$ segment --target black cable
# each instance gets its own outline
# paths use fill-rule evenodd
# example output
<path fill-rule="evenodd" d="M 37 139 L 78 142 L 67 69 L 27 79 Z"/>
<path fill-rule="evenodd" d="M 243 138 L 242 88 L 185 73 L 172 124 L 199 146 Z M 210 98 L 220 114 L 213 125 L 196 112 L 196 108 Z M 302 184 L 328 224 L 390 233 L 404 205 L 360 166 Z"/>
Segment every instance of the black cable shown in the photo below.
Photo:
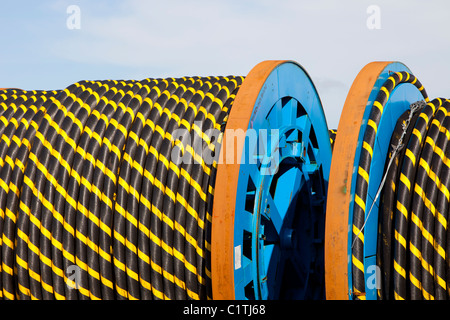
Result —
<path fill-rule="evenodd" d="M 39 201 L 35 192 L 34 178 L 36 171 L 36 166 L 37 156 L 39 149 L 42 145 L 41 139 L 44 137 L 43 132 L 48 129 L 49 123 L 48 121 L 53 119 L 60 109 L 57 102 L 62 103 L 66 108 L 70 108 L 76 98 L 75 94 L 82 90 L 81 85 L 78 83 L 61 92 L 59 100 L 48 99 L 43 105 L 36 116 L 35 126 L 30 126 L 32 140 L 29 140 L 31 148 L 28 150 L 27 163 L 23 176 L 23 184 L 19 208 L 19 216 L 30 221 L 31 223 L 27 222 L 27 228 L 23 229 L 24 235 L 23 240 L 26 240 L 26 244 L 23 249 L 27 251 L 24 255 L 24 261 L 27 265 L 29 280 L 30 297 L 34 299 L 38 299 L 42 298 L 40 273 L 39 268 L 39 257 L 35 254 L 39 255 L 39 247 L 35 246 L 36 237 L 32 238 L 32 230 L 35 228 L 37 223 L 40 228 L 40 223 L 36 216 L 38 213 L 32 211 L 32 203 Z M 35 229 L 34 236 L 37 233 Z"/>
<path fill-rule="evenodd" d="M 78 194 L 81 183 L 82 170 L 87 149 L 78 147 L 87 145 L 87 139 L 91 139 L 89 132 L 83 130 L 79 139 L 79 145 L 74 148 L 66 146 L 65 150 L 70 169 L 66 170 L 60 170 L 60 174 L 62 186 L 66 192 L 63 199 L 62 194 L 56 196 L 55 201 L 55 209 L 63 213 L 64 218 L 62 226 L 57 226 L 61 233 L 63 252 L 62 258 L 64 270 L 71 270 L 70 274 L 74 273 L 76 282 L 75 284 L 71 282 L 66 291 L 66 299 L 84 299 L 89 296 L 86 272 L 86 267 L 80 259 L 77 249 L 81 246 L 77 239 L 80 235 L 80 227 L 77 223 L 78 199 Z"/>
<path fill-rule="evenodd" d="M 94 169 L 97 164 L 95 156 L 101 141 L 99 136 L 92 135 L 91 142 L 88 147 L 82 168 L 81 182 L 78 200 L 78 208 L 81 213 L 76 216 L 81 219 L 76 222 L 82 227 L 78 230 L 84 235 L 79 240 L 85 239 L 87 240 L 78 242 L 81 246 L 78 252 L 83 252 L 83 260 L 86 263 L 88 270 L 87 274 L 88 278 L 89 294 L 91 299 L 101 299 L 101 280 L 99 267 L 97 261 L 94 257 L 99 251 L 97 237 L 98 239 L 98 231 L 101 227 L 96 210 L 91 211 L 90 199 L 95 196 L 101 198 L 101 189 L 92 183 Z M 89 256 L 92 260 L 88 261 Z"/>
<path fill-rule="evenodd" d="M 416 86 L 426 100 L 428 99 L 426 91 L 416 77 L 406 72 L 395 72 L 384 83 L 380 89 L 372 105 L 366 129 L 365 128 L 361 153 L 358 160 L 358 174 L 356 179 L 355 194 L 355 203 L 353 208 L 352 227 L 352 254 L 351 258 L 352 264 L 352 290 L 353 296 L 357 299 L 365 299 L 364 260 L 364 232 L 363 227 L 365 223 L 366 215 L 366 201 L 368 190 L 368 176 L 370 171 L 373 151 L 378 126 L 385 106 L 389 99 L 390 94 L 399 84 L 406 83 L 412 84 Z"/>
<path fill-rule="evenodd" d="M 450 169 L 450 145 L 448 141 L 450 137 L 449 100 L 437 98 L 425 105 L 405 136 L 404 144 L 406 147 L 402 155 L 398 156 L 398 164 L 391 167 L 391 172 L 385 172 L 388 182 L 383 189 L 383 205 L 380 209 L 380 236 L 377 257 L 383 276 L 380 299 L 436 299 L 443 300 L 448 298 L 448 268 L 447 255 L 448 239 L 447 224 L 450 193 L 449 194 L 450 183 L 448 174 Z M 401 116 L 391 141 L 394 141 L 399 132 L 398 127 L 403 120 Z M 391 188 L 388 181 L 396 181 L 395 188 Z"/>
<path fill-rule="evenodd" d="M 104 259 L 111 263 L 111 251 L 109 247 L 101 246 L 97 239 L 101 237 L 98 233 L 105 229 L 109 236 L 111 235 L 111 224 L 106 225 L 105 222 L 100 220 L 99 216 L 101 212 L 99 205 L 95 200 L 102 201 L 102 187 L 98 180 L 99 176 L 98 171 L 103 172 L 104 162 L 103 158 L 99 156 L 102 147 L 101 143 L 108 139 L 106 134 L 110 121 L 118 118 L 118 112 L 122 114 L 118 106 L 127 91 L 133 88 L 134 82 L 119 81 L 115 86 L 110 89 L 111 95 L 106 101 L 105 111 L 97 122 L 91 138 L 89 132 L 83 132 L 80 143 L 81 150 L 86 150 L 86 154 L 84 157 L 77 154 L 74 159 L 75 166 L 80 168 L 83 172 L 83 178 L 86 186 L 91 188 L 91 194 L 85 194 L 85 198 L 82 205 L 79 203 L 79 208 L 88 211 L 88 219 L 85 220 L 87 225 L 84 229 L 87 236 L 87 247 L 85 245 L 87 264 L 89 268 L 88 277 L 89 288 L 94 292 L 89 291 L 90 298 L 97 297 L 95 298 L 111 299 L 114 297 L 112 281 L 112 268 L 105 268 L 97 254 L 101 252 Z"/>
<path fill-rule="evenodd" d="M 391 278 L 392 260 L 392 246 L 394 239 L 394 234 L 393 230 L 394 224 L 393 218 L 394 216 L 393 212 L 396 205 L 396 192 L 398 187 L 399 173 L 399 166 L 402 162 L 407 148 L 404 142 L 409 140 L 420 112 L 415 112 L 411 117 L 410 123 L 404 136 L 402 137 L 403 131 L 412 111 L 408 109 L 401 115 L 397 121 L 390 143 L 391 148 L 388 157 L 385 170 L 386 174 L 386 180 L 380 200 L 379 219 L 379 229 L 377 249 L 377 263 L 383 276 L 378 295 L 380 299 L 385 299 L 390 300 L 393 295 L 393 289 L 390 284 L 392 280 Z M 400 152 L 395 152 L 395 148 L 398 144 L 401 138 L 403 145 Z M 391 163 L 390 170 L 386 171 L 389 163 Z M 392 156 L 395 159 L 391 160 Z"/>
<path fill-rule="evenodd" d="M 203 299 L 211 297 L 210 265 L 210 228 L 214 179 L 221 139 L 229 111 L 243 77 L 184 77 L 161 79 L 145 79 L 141 81 L 85 81 L 76 83 L 63 90 L 49 91 L 27 91 L 11 89 L 0 91 L 0 156 L 2 160 L 0 178 L 6 187 L 0 191 L 0 205 L 5 214 L 0 216 L 0 230 L 2 234 L 2 252 L 1 296 L 8 299 Z"/>
<path fill-rule="evenodd" d="M 164 294 L 168 299 L 175 299 L 175 287 L 176 283 L 173 270 L 173 250 L 167 248 L 172 248 L 173 228 L 173 216 L 167 215 L 166 208 L 163 204 L 166 196 L 174 201 L 176 194 L 166 183 L 168 172 L 174 168 L 170 166 L 172 145 L 173 142 L 172 135 L 166 135 L 164 136 L 158 135 L 153 137 L 152 142 L 152 146 L 156 145 L 158 152 L 159 158 L 156 166 L 154 179 L 164 185 L 164 189 L 157 187 L 152 188 L 152 206 L 156 212 L 160 212 L 161 220 L 153 220 L 160 225 L 161 243 L 162 250 L 161 251 L 161 267 L 164 273 L 162 278 L 163 282 Z M 205 79 L 200 78 L 198 79 L 189 79 L 189 81 L 195 81 L 189 86 L 189 90 L 185 91 L 183 95 L 176 105 L 167 124 L 167 128 L 163 127 L 166 132 L 174 132 L 179 129 L 180 123 L 192 98 L 202 85 Z M 153 142 L 156 137 L 158 141 Z"/>
<path fill-rule="evenodd" d="M 7 203 L 10 211 L 16 213 L 17 217 L 16 225 L 15 240 L 16 245 L 15 252 L 15 262 L 17 269 L 17 280 L 19 299 L 26 300 L 30 299 L 29 278 L 27 260 L 28 254 L 27 250 L 28 244 L 29 214 L 26 213 L 23 203 L 15 193 L 8 194 Z M 30 106 L 28 112 L 32 112 L 29 119 L 27 116 L 25 121 L 20 122 L 24 126 L 25 132 L 21 141 L 22 143 L 16 155 L 16 163 L 20 165 L 15 165 L 11 178 L 11 182 L 21 190 L 23 184 L 24 166 L 28 157 L 32 141 L 36 132 L 35 127 L 37 127 L 42 119 L 44 114 L 42 107 L 53 95 L 46 96 L 41 95 L 32 106 Z"/>
<path fill-rule="evenodd" d="M 14 278 L 14 259 L 15 261 L 14 249 L 15 227 L 17 219 L 16 212 L 11 206 L 17 203 L 16 199 L 20 190 L 15 180 L 11 180 L 12 173 L 16 165 L 23 170 L 23 163 L 16 161 L 17 153 L 22 142 L 23 135 L 25 134 L 26 126 L 35 113 L 37 109 L 31 105 L 39 98 L 33 95 L 29 99 L 23 94 L 15 103 L 15 107 L 16 111 L 11 119 L 2 136 L 1 149 L 0 153 L 4 162 L 1 169 L 0 177 L 2 185 L 0 196 L 1 209 L 4 215 L 4 219 L 2 244 L 3 294 L 10 297 L 16 289 L 16 281 Z"/>
<path fill-rule="evenodd" d="M 198 273 L 196 259 L 194 252 L 198 251 L 194 232 L 196 232 L 192 224 L 188 224 L 191 218 L 198 218 L 198 209 L 196 203 L 189 202 L 191 180 L 196 178 L 192 171 L 195 166 L 201 166 L 198 160 L 194 158 L 199 150 L 194 145 L 194 135 L 194 124 L 201 126 L 202 115 L 207 114 L 209 110 L 214 98 L 220 90 L 225 81 L 221 78 L 214 82 L 211 87 L 204 96 L 201 104 L 194 109 L 192 113 L 186 112 L 184 117 L 189 124 L 188 130 L 190 137 L 183 146 L 184 150 L 183 159 L 187 159 L 180 165 L 180 175 L 178 180 L 177 195 L 177 201 L 175 205 L 175 222 L 184 228 L 176 231 L 174 237 L 174 247 L 177 251 L 184 259 L 182 266 L 179 259 L 175 259 L 175 273 L 178 279 L 182 280 L 185 284 L 186 288 L 186 299 L 192 299 L 198 297 L 198 283 L 197 279 Z"/>
<path fill-rule="evenodd" d="M 164 92 L 169 84 L 167 80 L 158 79 L 156 84 L 151 88 L 149 93 L 142 103 L 141 110 L 142 117 L 138 116 L 139 121 L 142 128 L 139 137 L 139 143 L 134 151 L 133 166 L 131 172 L 130 183 L 140 196 L 143 174 L 144 174 L 142 165 L 149 151 L 149 145 L 151 137 L 153 133 L 154 125 L 153 120 L 159 112 L 158 108 L 154 106 L 163 92 Z M 148 230 L 148 224 L 143 222 L 144 218 L 139 213 L 139 203 L 140 199 L 134 194 L 129 194 L 127 201 L 126 210 L 137 217 L 137 237 L 129 240 L 136 244 L 137 257 L 137 265 L 140 287 L 139 297 L 146 300 L 152 299 L 152 288 L 150 276 L 150 271 L 151 265 L 149 255 L 149 238 L 147 238 L 147 233 L 143 230 Z M 141 236 L 148 241 L 139 241 Z M 150 218 L 147 215 L 147 220 Z M 125 259 L 131 259 L 126 257 Z"/>
<path fill-rule="evenodd" d="M 337 130 L 335 129 L 329 129 L 330 142 L 331 144 L 332 150 L 333 150 L 336 137 L 337 133 Z"/>
<path fill-rule="evenodd" d="M 221 133 L 223 123 L 228 114 L 230 105 L 227 103 L 235 90 L 241 85 L 240 78 L 231 77 L 227 77 L 227 81 L 218 93 L 211 106 L 207 117 L 203 123 L 200 132 L 207 133 L 205 138 L 198 136 L 197 139 L 201 142 L 202 158 L 206 159 L 204 165 L 208 169 L 206 170 L 197 166 L 198 172 L 197 183 L 200 187 L 201 193 L 197 198 L 199 203 L 198 208 L 198 222 L 191 218 L 192 227 L 197 229 L 195 239 L 196 237 L 199 250 L 202 254 L 197 253 L 197 259 L 196 263 L 199 276 L 197 277 L 199 290 L 198 294 L 201 299 L 207 299 L 207 292 L 208 274 L 206 269 L 206 261 L 208 257 L 210 238 L 208 237 L 212 212 L 207 213 L 207 202 L 211 176 L 213 168 L 217 166 L 219 154 L 216 150 L 218 146 L 218 140 Z M 191 191 L 198 194 L 198 189 L 193 188 L 191 183 Z M 199 136 L 199 131 L 194 132 Z"/>
<path fill-rule="evenodd" d="M 447 287 L 447 282 L 445 266 L 446 260 L 446 234 L 448 215 L 449 187 L 448 176 L 449 163 L 445 153 L 450 136 L 448 129 L 450 126 L 450 119 L 448 111 L 442 124 L 435 146 L 431 166 L 434 170 L 435 177 L 434 181 L 429 175 L 429 183 L 436 186 L 436 195 L 428 198 L 434 206 L 435 212 L 430 222 L 425 227 L 429 231 L 433 229 L 434 238 L 433 249 L 434 247 L 433 262 L 435 287 L 435 291 L 434 295 L 436 300 L 444 300 L 448 298 Z M 444 104 L 448 110 L 450 103 L 446 100 Z"/>
<path fill-rule="evenodd" d="M 173 132 L 171 145 L 169 146 L 170 158 L 169 169 L 167 172 L 165 187 L 172 192 L 165 193 L 163 206 L 165 216 L 173 222 L 173 229 L 165 224 L 162 230 L 163 241 L 172 246 L 172 255 L 163 254 L 163 265 L 168 267 L 174 278 L 174 289 L 175 299 L 186 299 L 186 288 L 184 270 L 184 248 L 179 244 L 178 248 L 175 244 L 177 234 L 184 237 L 184 222 L 177 219 L 175 209 L 177 201 L 176 197 L 178 193 L 178 183 L 180 176 L 180 169 L 181 159 L 185 156 L 187 143 L 183 140 L 190 137 L 190 131 L 192 122 L 205 94 L 209 91 L 217 80 L 213 78 L 211 79 L 202 79 L 201 87 L 195 91 L 193 96 L 184 108 L 177 130 Z M 166 151 L 162 155 L 166 157 Z"/>
<path fill-rule="evenodd" d="M 434 118 L 427 133 L 427 137 L 423 146 L 419 163 L 419 168 L 416 177 L 416 190 L 418 185 L 422 193 L 420 202 L 424 204 L 422 212 L 422 218 L 418 216 L 422 223 L 422 244 L 421 248 L 422 256 L 422 294 L 429 295 L 435 299 L 434 268 L 433 262 L 434 246 L 434 216 L 436 214 L 434 203 L 437 191 L 437 184 L 433 181 L 435 178 L 435 174 L 439 175 L 439 168 L 442 162 L 439 157 L 433 157 L 436 141 L 443 121 L 447 114 L 449 105 L 444 102 L 443 106 L 436 111 Z M 415 191 L 414 198 L 418 198 L 419 194 Z M 424 266 L 424 260 L 426 263 L 427 267 Z M 412 210 L 416 210 L 413 205 Z"/>
<path fill-rule="evenodd" d="M 117 107 L 112 119 L 110 121 L 105 133 L 102 147 L 99 152 L 97 160 L 101 162 L 103 166 L 115 174 L 117 171 L 117 162 L 120 159 L 108 158 L 112 150 L 112 153 L 119 152 L 119 158 L 122 149 L 124 138 L 122 131 L 121 133 L 122 126 L 126 128 L 125 131 L 129 127 L 131 120 L 131 116 L 129 112 L 127 112 L 127 106 L 137 92 L 142 89 L 142 85 L 139 83 L 134 83 L 127 92 L 126 92 L 117 104 Z M 100 184 L 100 190 L 102 190 L 109 199 L 113 199 L 115 182 L 107 179 Z M 87 246 L 80 242 L 78 242 L 80 246 L 83 250 L 87 250 Z M 81 165 L 79 170 L 83 170 L 83 165 Z M 106 181 L 111 185 L 105 186 Z M 108 224 L 112 231 L 112 225 Z M 87 232 L 87 227 L 83 231 Z M 84 219 L 82 216 L 80 222 Z M 114 250 L 114 258 L 116 253 Z M 135 112 L 135 109 L 130 111 Z M 81 216 L 78 213 L 77 216 Z M 86 220 L 85 220 L 87 225 L 87 218 Z M 115 149 L 110 149 L 110 147 Z"/>
<path fill-rule="evenodd" d="M 47 204 L 46 200 L 43 195 L 45 184 L 48 174 L 48 163 L 50 156 L 49 149 L 54 143 L 60 128 L 66 125 L 70 117 L 66 117 L 64 108 L 59 108 L 53 119 L 44 117 L 44 121 L 41 123 L 40 132 L 43 138 L 35 140 L 36 144 L 35 152 L 31 151 L 36 155 L 36 162 L 34 162 L 36 168 L 34 177 L 30 178 L 34 183 L 34 187 L 33 194 L 36 200 L 31 202 L 30 210 L 32 215 L 39 221 L 39 224 L 31 224 L 29 239 L 38 250 L 29 249 L 29 254 L 31 253 L 30 265 L 38 275 L 39 273 L 42 298 L 46 300 L 54 298 L 53 293 L 53 285 L 51 268 L 52 264 L 50 245 L 48 241 L 42 241 L 41 235 L 43 232 L 45 237 L 50 237 L 49 230 L 46 230 L 42 224 L 42 206 Z M 78 96 L 76 100 L 66 109 L 68 114 L 72 113 L 74 118 L 80 120 L 82 126 L 90 107 L 84 104 L 91 94 L 92 90 L 96 90 L 98 84 L 93 82 L 89 82 Z"/>

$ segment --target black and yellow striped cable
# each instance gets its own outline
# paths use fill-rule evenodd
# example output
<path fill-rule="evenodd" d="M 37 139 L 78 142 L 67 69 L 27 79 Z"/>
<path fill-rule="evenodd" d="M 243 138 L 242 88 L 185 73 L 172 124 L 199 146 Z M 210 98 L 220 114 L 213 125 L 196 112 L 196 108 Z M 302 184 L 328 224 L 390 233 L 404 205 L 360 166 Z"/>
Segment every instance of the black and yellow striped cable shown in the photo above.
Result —
<path fill-rule="evenodd" d="M 335 129 L 329 129 L 330 142 L 331 144 L 332 149 L 333 149 L 337 133 L 337 130 Z"/>
<path fill-rule="evenodd" d="M 1 116 L 2 122 L 2 139 L 1 143 L 2 155 L 0 181 L 1 186 L 0 197 L 1 211 L 0 228 L 2 235 L 1 247 L 2 265 L 1 279 L 2 287 L 1 295 L 5 298 L 12 298 L 16 295 L 14 274 L 16 269 L 14 264 L 15 226 L 17 219 L 16 211 L 18 204 L 18 197 L 20 190 L 16 182 L 22 176 L 24 169 L 24 156 L 30 148 L 30 140 L 36 125 L 36 117 L 40 112 L 42 106 L 53 97 L 54 93 L 32 92 L 30 98 L 26 100 L 19 97 L 10 102 L 10 105 Z M 9 118 L 9 123 L 4 122 L 9 116 L 10 111 L 14 111 L 14 115 Z M 24 92 L 28 96 L 31 92 Z M 11 97 L 15 97 L 14 93 Z"/>
<path fill-rule="evenodd" d="M 380 226 L 391 224 L 390 228 L 380 227 L 380 236 L 384 239 L 391 238 L 392 252 L 386 253 L 387 245 L 379 246 L 377 254 L 384 279 L 379 299 L 408 299 L 417 300 L 448 299 L 450 278 L 448 258 L 449 235 L 448 228 L 448 212 L 450 197 L 449 188 L 450 158 L 450 100 L 438 98 L 429 102 L 422 108 L 405 141 L 405 151 L 394 169 L 396 177 L 392 179 L 395 190 L 386 185 L 383 195 L 383 212 L 380 216 Z M 385 212 L 391 211 L 391 216 Z"/>
<path fill-rule="evenodd" d="M 352 252 L 351 256 L 352 272 L 352 294 L 357 299 L 365 299 L 364 260 L 364 232 L 363 228 L 366 217 L 366 201 L 368 190 L 368 180 L 375 141 L 378 127 L 383 111 L 384 107 L 389 99 L 390 95 L 397 85 L 404 83 L 409 83 L 415 85 L 422 94 L 425 100 L 428 101 L 428 97 L 424 88 L 418 79 L 414 76 L 406 72 L 396 72 L 389 77 L 381 87 L 374 102 L 373 102 L 363 139 L 361 153 L 359 157 L 358 172 L 355 189 L 355 194 L 352 223 Z"/>
<path fill-rule="evenodd" d="M 394 296 L 391 284 L 392 280 L 391 278 L 394 237 L 394 211 L 396 207 L 396 197 L 399 186 L 399 181 L 400 168 L 406 160 L 405 157 L 410 157 L 411 151 L 404 144 L 404 141 L 409 141 L 413 131 L 416 122 L 423 107 L 419 104 L 417 108 L 409 109 L 402 114 L 397 121 L 390 143 L 391 148 L 389 151 L 385 170 L 386 180 L 380 199 L 379 220 L 379 231 L 377 247 L 377 266 L 384 266 L 380 270 L 382 276 L 381 279 L 382 282 L 378 291 L 378 297 L 389 300 Z M 399 152 L 395 152 L 393 146 L 397 146 L 400 143 L 404 145 Z M 412 173 L 411 168 L 407 168 L 406 174 Z"/>
<path fill-rule="evenodd" d="M 426 199 L 426 194 L 430 191 L 425 185 L 432 186 L 427 181 L 427 170 L 431 161 L 435 142 L 444 118 L 446 114 L 446 104 L 442 105 L 442 101 L 439 98 L 431 103 L 435 111 L 428 123 L 422 125 L 425 129 L 421 130 L 419 122 L 414 135 L 421 135 L 421 144 L 420 153 L 415 156 L 415 161 L 416 167 L 414 176 L 401 174 L 400 178 L 403 178 L 399 184 L 409 186 L 408 194 L 404 196 L 400 196 L 404 191 L 399 188 L 399 197 L 396 215 L 398 216 L 395 231 L 399 240 L 396 243 L 396 253 L 394 259 L 396 270 L 394 273 L 396 283 L 394 295 L 399 299 L 407 299 L 406 283 L 408 276 L 406 273 L 407 268 L 406 253 L 407 246 L 406 242 L 408 238 L 407 229 L 409 223 L 412 227 L 409 236 L 409 241 L 410 261 L 417 258 L 421 259 L 421 251 L 422 244 L 418 245 L 417 241 L 422 241 L 421 237 L 416 232 L 422 230 L 421 222 L 423 214 L 427 214 L 424 210 L 429 203 Z M 413 291 L 421 287 L 420 283 L 423 276 L 413 271 L 408 275 L 414 286 L 410 290 L 414 295 Z M 406 220 L 404 213 L 410 211 Z M 435 185 L 432 193 L 436 192 Z M 431 260 L 429 265 L 432 265 Z"/>
<path fill-rule="evenodd" d="M 224 77 L 191 77 L 118 81 L 81 81 L 62 90 L 48 91 L 27 91 L 11 89 L 0 90 L 0 207 L 1 261 L 0 294 L 3 299 L 211 299 L 210 235 L 215 176 L 222 135 L 235 97 L 244 77 Z"/>

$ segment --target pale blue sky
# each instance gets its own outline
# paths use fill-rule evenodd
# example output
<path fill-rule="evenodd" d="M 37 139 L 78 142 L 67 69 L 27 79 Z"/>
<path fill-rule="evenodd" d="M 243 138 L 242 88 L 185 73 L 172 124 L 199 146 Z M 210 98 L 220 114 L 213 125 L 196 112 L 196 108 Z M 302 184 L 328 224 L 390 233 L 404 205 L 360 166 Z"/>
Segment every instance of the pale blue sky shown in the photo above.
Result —
<path fill-rule="evenodd" d="M 59 89 L 82 79 L 140 79 L 148 77 L 161 77 L 191 75 L 245 75 L 259 62 L 269 59 L 288 59 L 298 61 L 312 77 L 323 103 L 329 127 L 337 127 L 341 110 L 352 82 L 362 67 L 372 60 L 394 60 L 404 62 L 422 82 L 431 97 L 450 97 L 450 0 L 421 1 L 417 0 L 345 0 L 341 1 L 329 0 L 304 1 L 288 0 L 250 0 L 246 1 L 182 0 L 149 1 L 137 0 L 112 1 L 100 0 L 78 0 L 12 1 L 1 0 L 0 5 L 0 28 L 2 36 L 0 55 L 0 87 L 17 87 L 25 89 Z M 368 30 L 366 23 L 369 14 L 365 11 L 369 5 L 377 5 L 381 11 L 381 30 Z M 69 30 L 66 25 L 68 16 L 66 12 L 68 5 L 78 5 L 81 11 L 81 29 Z"/>

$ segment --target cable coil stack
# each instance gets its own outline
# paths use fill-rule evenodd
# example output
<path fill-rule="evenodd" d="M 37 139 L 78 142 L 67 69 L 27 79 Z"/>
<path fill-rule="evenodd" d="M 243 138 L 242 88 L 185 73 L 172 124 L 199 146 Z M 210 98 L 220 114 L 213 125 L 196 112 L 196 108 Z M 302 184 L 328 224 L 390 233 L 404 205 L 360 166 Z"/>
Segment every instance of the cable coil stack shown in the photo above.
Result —
<path fill-rule="evenodd" d="M 184 126 L 194 134 L 202 133 L 197 126 L 220 129 L 237 90 L 242 82 L 242 78 L 212 78 L 148 79 L 143 81 L 127 82 L 98 81 L 77 83 L 53 96 L 45 95 L 27 97 L 28 105 L 19 98 L 8 104 L 3 116 L 8 123 L 3 132 L 4 160 L 2 171 L 2 200 L 3 208 L 2 280 L 4 296 L 12 299 L 17 285 L 20 299 L 66 297 L 64 273 L 71 265 L 79 266 L 79 297 L 100 298 L 112 298 L 115 292 L 122 297 L 163 298 L 164 294 L 171 298 L 185 294 L 205 296 L 206 278 L 204 262 L 205 254 L 204 241 L 192 242 L 185 235 L 197 233 L 197 228 L 207 229 L 206 189 L 211 192 L 209 176 L 214 168 L 203 163 L 178 167 L 170 161 L 169 146 L 197 157 L 191 145 L 182 145 L 170 135 L 174 126 Z M 184 212 L 190 208 L 182 200 L 193 198 L 191 204 L 199 215 L 187 217 Z M 181 266 L 167 260 L 173 258 L 173 249 L 187 261 Z M 214 149 L 216 142 L 211 143 L 205 135 L 200 137 Z M 13 277 L 13 268 L 17 267 L 17 284 Z M 184 277 L 185 265 L 192 274 Z M 167 176 L 171 184 L 161 185 Z M 152 249 L 151 246 L 159 246 L 162 250 Z M 67 290 L 69 296 L 77 290 Z M 163 291 L 163 281 L 168 289 Z"/>
<path fill-rule="evenodd" d="M 449 137 L 449 101 L 441 98 L 430 100 L 420 81 L 401 63 L 371 63 L 364 68 L 355 80 L 347 98 L 335 142 L 328 199 L 326 242 L 326 269 L 327 299 L 448 299 L 449 264 L 448 245 L 449 163 L 450 150 L 447 145 Z M 361 129 L 351 133 L 346 127 L 351 124 Z M 344 153 L 355 156 L 343 164 Z M 331 237 L 340 239 L 332 248 L 330 241 Z M 338 283 L 333 284 L 332 279 L 337 279 Z"/>
<path fill-rule="evenodd" d="M 296 63 L 285 61 L 267 61 L 258 65 L 245 77 L 190 77 L 120 81 L 80 81 L 63 90 L 47 91 L 30 91 L 6 89 L 0 91 L 0 209 L 1 260 L 0 295 L 3 299 L 240 299 L 324 298 L 323 247 L 327 182 L 331 160 L 331 144 L 320 100 L 306 72 Z M 227 130 L 244 131 L 243 144 L 233 145 L 236 135 L 228 137 Z M 227 157 L 232 149 L 236 152 L 231 162 Z"/>

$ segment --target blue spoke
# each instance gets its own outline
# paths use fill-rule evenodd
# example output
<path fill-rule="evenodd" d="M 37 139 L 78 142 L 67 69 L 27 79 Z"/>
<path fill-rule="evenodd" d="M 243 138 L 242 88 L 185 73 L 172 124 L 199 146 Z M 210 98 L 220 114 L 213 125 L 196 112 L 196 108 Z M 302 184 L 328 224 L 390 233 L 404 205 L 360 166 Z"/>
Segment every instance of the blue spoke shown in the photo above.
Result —
<path fill-rule="evenodd" d="M 248 170 L 249 178 L 251 178 L 256 188 L 257 191 L 260 183 L 260 179 L 261 177 L 259 169 L 256 165 L 251 165 L 253 166 L 248 166 Z"/>
<path fill-rule="evenodd" d="M 274 227 L 278 235 L 280 233 L 283 223 L 283 219 L 280 214 L 277 207 L 275 202 L 270 193 L 268 193 L 265 199 L 266 207 L 269 210 L 262 210 L 262 214 L 264 211 L 264 216 L 265 216 L 270 220 Z"/>
<path fill-rule="evenodd" d="M 309 140 L 310 131 L 312 126 L 311 121 L 308 115 L 301 116 L 303 117 L 298 118 L 297 122 L 301 129 L 302 133 L 302 142 L 305 148 L 307 147 Z"/>
<path fill-rule="evenodd" d="M 291 142 L 300 142 L 298 141 L 299 139 L 299 131 L 296 129 L 295 129 L 287 136 L 286 141 Z"/>
<path fill-rule="evenodd" d="M 246 264 L 243 268 L 242 276 L 245 281 L 245 284 L 247 284 L 253 280 L 253 272 L 252 267 L 253 269 L 253 265 L 250 260 L 250 262 Z"/>
<path fill-rule="evenodd" d="M 239 219 L 242 223 L 242 228 L 243 230 L 252 231 L 253 221 L 253 214 L 245 210 L 242 210 L 240 213 Z"/>
<path fill-rule="evenodd" d="M 283 108 L 282 113 L 283 121 L 284 125 L 295 125 L 295 122 L 297 118 L 297 101 L 293 99 L 290 99 L 285 105 Z"/>

